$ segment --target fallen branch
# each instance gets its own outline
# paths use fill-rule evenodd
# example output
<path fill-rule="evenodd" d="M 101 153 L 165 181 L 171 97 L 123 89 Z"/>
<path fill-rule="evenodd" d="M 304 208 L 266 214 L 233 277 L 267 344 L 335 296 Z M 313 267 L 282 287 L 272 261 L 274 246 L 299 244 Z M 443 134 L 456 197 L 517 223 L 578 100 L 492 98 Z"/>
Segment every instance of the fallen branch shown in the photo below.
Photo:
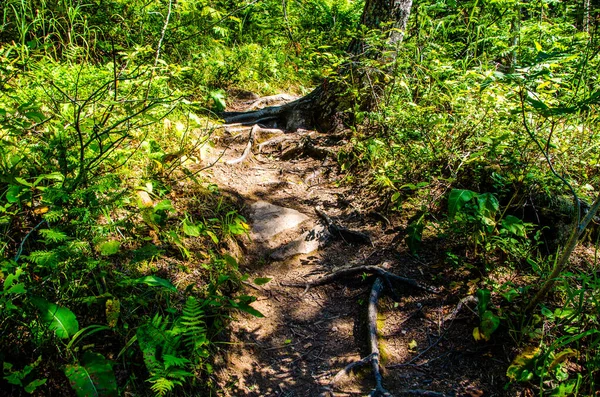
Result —
<path fill-rule="evenodd" d="M 377 266 L 366 265 L 364 266 L 360 266 L 342 269 L 315 280 L 304 283 L 281 283 L 282 286 L 305 288 L 304 294 L 311 288 L 328 284 L 338 280 L 344 278 L 366 273 L 380 276 L 391 281 L 395 281 L 432 293 L 438 293 L 438 291 L 431 287 L 423 285 L 413 279 L 398 276 Z"/>

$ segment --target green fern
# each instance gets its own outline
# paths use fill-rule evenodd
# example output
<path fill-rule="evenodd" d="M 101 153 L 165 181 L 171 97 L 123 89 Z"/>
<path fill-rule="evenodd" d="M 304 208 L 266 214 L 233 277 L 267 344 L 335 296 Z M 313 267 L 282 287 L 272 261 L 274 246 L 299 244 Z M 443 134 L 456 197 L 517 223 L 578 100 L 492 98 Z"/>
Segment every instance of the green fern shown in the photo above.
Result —
<path fill-rule="evenodd" d="M 57 265 L 59 261 L 59 255 L 57 251 L 52 250 L 52 251 L 39 250 L 35 251 L 28 255 L 28 260 L 37 265 L 47 267 L 53 267 Z"/>
<path fill-rule="evenodd" d="M 182 311 L 182 315 L 173 330 L 176 333 L 182 335 L 185 346 L 191 351 L 194 358 L 199 359 L 208 357 L 209 353 L 206 347 L 209 343 L 206 334 L 207 330 L 204 318 L 204 312 L 200 303 L 194 297 L 190 296 L 187 300 L 185 305 Z"/>
<path fill-rule="evenodd" d="M 44 238 L 46 243 L 50 243 L 63 242 L 69 239 L 69 238 L 66 233 L 60 231 L 55 229 L 43 229 L 38 231 Z"/>
<path fill-rule="evenodd" d="M 174 382 L 170 380 L 163 377 L 155 377 L 148 378 L 148 382 L 152 382 L 151 390 L 155 392 L 159 396 L 165 396 L 169 392 L 176 386 Z"/>
<path fill-rule="evenodd" d="M 186 358 L 178 356 L 177 348 L 183 335 L 178 331 L 176 326 L 169 330 L 169 321 L 165 319 L 160 315 L 156 315 L 152 321 L 140 327 L 136 333 L 138 342 L 143 353 L 145 364 L 151 376 L 148 381 L 152 383 L 151 389 L 160 396 L 170 391 L 176 386 L 180 386 L 188 378 L 193 377 L 193 374 L 184 369 L 190 364 L 190 360 Z"/>

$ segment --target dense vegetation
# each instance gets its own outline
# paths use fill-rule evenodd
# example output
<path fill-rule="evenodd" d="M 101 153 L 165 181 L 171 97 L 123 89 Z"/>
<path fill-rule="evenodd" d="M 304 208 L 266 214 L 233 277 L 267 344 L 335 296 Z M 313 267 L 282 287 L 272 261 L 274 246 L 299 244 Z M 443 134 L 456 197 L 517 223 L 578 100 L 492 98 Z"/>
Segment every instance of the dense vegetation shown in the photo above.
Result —
<path fill-rule="evenodd" d="M 77 395 L 153 395 L 210 393 L 213 358 L 231 313 L 237 309 L 260 316 L 250 305 L 252 297 L 235 294 L 245 276 L 239 272 L 235 239 L 249 230 L 232 199 L 221 193 L 204 173 L 203 148 L 210 143 L 230 89 L 239 88 L 265 94 L 284 92 L 306 93 L 324 78 L 342 80 L 348 43 L 356 36 L 378 48 L 384 47 L 385 32 L 364 30 L 359 25 L 363 2 L 344 0 L 279 1 L 133 0 L 5 0 L 0 5 L 0 282 L 0 356 L 4 370 L 0 388 L 8 395 L 70 393 L 71 387 Z M 568 247 L 584 230 L 572 230 L 597 209 L 592 205 L 600 189 L 598 124 L 600 45 L 597 34 L 600 4 L 594 1 L 540 0 L 415 0 L 404 40 L 394 58 L 350 59 L 362 69 L 377 70 L 387 89 L 377 94 L 374 109 L 349 108 L 351 141 L 338 156 L 345 183 L 355 183 L 379 195 L 379 209 L 407 214 L 406 243 L 416 256 L 423 241 L 451 236 L 457 248 L 447 251 L 445 266 L 476 269 L 482 274 L 477 288 L 456 285 L 457 292 L 478 294 L 481 323 L 472 335 L 484 343 L 500 332 L 508 333 L 523 352 L 506 371 L 511 381 L 535 384 L 540 395 L 592 395 L 597 388 L 600 367 L 599 290 L 595 218 L 585 233 L 575 262 Z M 374 93 L 347 83 L 348 94 L 357 97 Z M 542 282 L 549 279 L 551 290 L 532 301 Z"/>

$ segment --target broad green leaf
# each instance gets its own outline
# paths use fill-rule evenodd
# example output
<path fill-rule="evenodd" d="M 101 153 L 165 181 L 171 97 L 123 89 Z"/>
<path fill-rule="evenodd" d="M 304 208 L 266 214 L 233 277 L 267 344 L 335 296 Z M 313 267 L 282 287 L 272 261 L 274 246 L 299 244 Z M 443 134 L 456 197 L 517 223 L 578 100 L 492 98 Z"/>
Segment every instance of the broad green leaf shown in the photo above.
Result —
<path fill-rule="evenodd" d="M 242 311 L 252 315 L 259 318 L 263 318 L 264 316 L 262 313 L 257 310 L 253 308 L 248 304 L 246 303 L 241 302 L 239 303 L 233 304 L 234 307 Z"/>
<path fill-rule="evenodd" d="M 54 331 L 59 338 L 64 339 L 68 338 L 76 333 L 79 329 L 79 325 L 74 313 L 67 308 L 61 307 L 42 298 L 32 298 L 31 301 L 40 311 L 40 318 L 49 328 L 49 329 Z"/>
<path fill-rule="evenodd" d="M 162 200 L 154 206 L 154 211 L 174 211 L 174 208 L 170 200 Z"/>
<path fill-rule="evenodd" d="M 480 317 L 483 316 L 484 312 L 488 309 L 489 304 L 491 300 L 491 293 L 489 290 L 483 289 L 479 289 L 476 294 L 476 296 L 478 300 L 478 313 Z"/>
<path fill-rule="evenodd" d="M 19 200 L 20 193 L 21 189 L 21 187 L 17 185 L 10 185 L 6 193 L 6 199 L 8 203 L 17 203 Z"/>
<path fill-rule="evenodd" d="M 42 378 L 44 379 L 36 379 L 32 381 L 24 387 L 25 392 L 29 393 L 30 394 L 34 392 L 37 388 L 37 387 L 41 386 L 45 384 L 47 380 L 47 378 Z"/>
<path fill-rule="evenodd" d="M 65 374 L 69 380 L 78 397 L 110 397 L 118 395 L 116 381 L 114 373 L 112 369 L 112 363 L 103 356 L 97 353 L 85 352 L 80 365 L 67 365 L 65 369 Z"/>
<path fill-rule="evenodd" d="M 507 215 L 501 222 L 502 227 L 509 232 L 519 237 L 526 237 L 526 229 L 524 224 L 522 220 L 512 215 Z"/>
<path fill-rule="evenodd" d="M 178 289 L 169 281 L 159 277 L 152 275 L 147 276 L 132 280 L 135 283 L 145 284 L 149 286 L 158 287 L 162 287 L 174 292 Z"/>
<path fill-rule="evenodd" d="M 532 379 L 534 375 L 535 365 L 537 360 L 537 356 L 539 352 L 539 348 L 530 347 L 525 350 L 515 358 L 507 370 L 507 376 L 510 380 L 519 382 L 528 381 Z"/>
<path fill-rule="evenodd" d="M 114 255 L 118 253 L 120 248 L 120 242 L 116 240 L 109 240 L 99 244 L 96 248 L 99 253 L 104 256 L 109 256 Z"/>
<path fill-rule="evenodd" d="M 34 185 L 32 184 L 23 178 L 19 177 L 16 177 L 15 180 L 16 181 L 23 185 L 28 187 L 32 187 Z"/>
<path fill-rule="evenodd" d="M 11 287 L 6 291 L 4 292 L 7 294 L 13 294 L 26 293 L 26 291 L 25 287 L 23 283 L 18 283 L 20 284 L 16 284 Z"/>
<path fill-rule="evenodd" d="M 453 189 L 450 193 L 448 201 L 448 214 L 450 219 L 452 219 L 459 213 L 466 203 L 472 199 L 477 196 L 477 193 L 469 190 L 463 189 Z"/>
<path fill-rule="evenodd" d="M 496 214 L 499 208 L 499 203 L 497 199 L 493 194 L 489 193 L 484 193 L 477 196 L 477 201 L 479 210 L 479 214 L 483 222 L 484 223 L 489 226 L 494 226 Z"/>
<path fill-rule="evenodd" d="M 183 232 L 188 236 L 192 237 L 196 237 L 200 236 L 200 228 L 192 223 L 191 223 L 186 219 L 185 219 L 182 226 Z"/>
<path fill-rule="evenodd" d="M 238 265 L 238 263 L 236 259 L 232 256 L 227 254 L 224 254 L 223 257 L 224 261 L 230 266 L 235 269 L 237 269 Z"/>
<path fill-rule="evenodd" d="M 500 324 L 500 318 L 491 311 L 488 310 L 484 312 L 481 318 L 480 327 L 479 327 L 482 337 L 487 341 L 489 341 L 492 334 L 496 331 Z"/>
<path fill-rule="evenodd" d="M 256 278 L 253 280 L 254 284 L 258 285 L 259 286 L 266 284 L 272 280 L 272 278 L 271 278 L 265 277 L 267 278 Z"/>

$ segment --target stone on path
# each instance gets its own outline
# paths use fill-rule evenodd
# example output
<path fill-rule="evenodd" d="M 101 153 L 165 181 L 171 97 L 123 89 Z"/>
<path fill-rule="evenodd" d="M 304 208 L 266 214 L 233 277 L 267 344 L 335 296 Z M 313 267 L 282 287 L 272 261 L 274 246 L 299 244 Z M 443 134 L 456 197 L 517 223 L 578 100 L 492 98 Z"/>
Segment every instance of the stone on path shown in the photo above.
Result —
<path fill-rule="evenodd" d="M 305 232 L 296 239 L 279 248 L 270 255 L 271 258 L 277 260 L 281 260 L 300 254 L 307 254 L 312 252 L 323 246 L 330 236 L 330 235 L 326 227 L 320 225 L 309 231 Z"/>
<path fill-rule="evenodd" d="M 309 218 L 305 215 L 293 209 L 282 207 L 263 201 L 258 201 L 250 206 L 250 217 L 252 221 L 252 229 L 251 234 L 253 239 L 258 242 L 265 242 L 283 232 L 294 228 Z"/>

